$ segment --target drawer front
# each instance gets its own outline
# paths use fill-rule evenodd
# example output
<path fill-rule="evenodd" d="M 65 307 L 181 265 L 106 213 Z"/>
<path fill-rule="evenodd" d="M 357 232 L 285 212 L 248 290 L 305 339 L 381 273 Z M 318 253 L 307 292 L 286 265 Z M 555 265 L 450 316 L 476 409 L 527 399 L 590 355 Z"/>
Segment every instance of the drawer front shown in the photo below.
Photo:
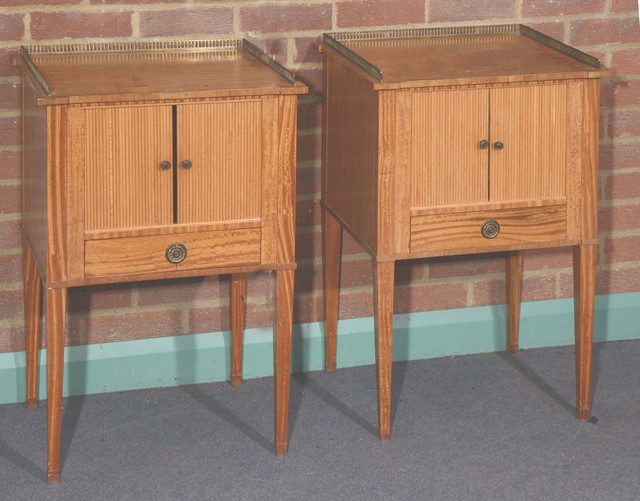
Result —
<path fill-rule="evenodd" d="M 518 244 L 556 241 L 566 239 L 566 206 L 562 205 L 552 206 L 502 209 L 467 212 L 411 215 L 411 252 L 437 251 L 450 249 L 489 248 Z"/>
<path fill-rule="evenodd" d="M 89 240 L 85 242 L 85 277 L 96 277 L 126 274 L 134 274 L 210 268 L 218 266 L 260 264 L 260 246 L 261 230 L 257 228 L 236 230 L 227 230 L 148 236 L 116 238 L 100 240 Z"/>

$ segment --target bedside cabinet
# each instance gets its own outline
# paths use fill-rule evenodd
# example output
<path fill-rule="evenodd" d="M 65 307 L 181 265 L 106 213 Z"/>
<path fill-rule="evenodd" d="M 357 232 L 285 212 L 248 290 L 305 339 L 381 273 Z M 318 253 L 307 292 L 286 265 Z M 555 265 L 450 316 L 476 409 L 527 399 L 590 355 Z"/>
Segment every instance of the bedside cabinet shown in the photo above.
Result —
<path fill-rule="evenodd" d="M 23 152 L 23 223 L 25 275 L 25 322 L 27 354 L 27 408 L 37 406 L 38 338 L 41 295 L 44 287 L 46 322 L 48 427 L 48 482 L 59 481 L 63 358 L 67 288 L 86 285 L 221 274 L 231 274 L 232 384 L 240 384 L 244 319 L 245 273 L 263 270 L 276 270 L 275 354 L 275 453 L 286 455 L 294 269 L 296 98 L 308 89 L 246 39 L 222 40 L 75 44 L 24 48 L 14 62 L 22 72 Z"/>
<path fill-rule="evenodd" d="M 384 440 L 390 437 L 390 416 L 394 275 L 396 260 L 495 252 L 505 252 L 508 314 L 508 352 L 517 351 L 522 275 L 522 252 L 526 249 L 573 246 L 575 287 L 577 414 L 581 420 L 589 417 L 590 372 L 597 245 L 597 175 L 600 78 L 609 74 L 594 58 L 522 25 L 506 25 L 425 29 L 346 32 L 325 35 L 319 47 L 324 59 L 324 128 L 322 185 L 326 371 L 335 370 L 342 229 L 346 229 L 372 256 L 373 270 L 379 433 Z"/>

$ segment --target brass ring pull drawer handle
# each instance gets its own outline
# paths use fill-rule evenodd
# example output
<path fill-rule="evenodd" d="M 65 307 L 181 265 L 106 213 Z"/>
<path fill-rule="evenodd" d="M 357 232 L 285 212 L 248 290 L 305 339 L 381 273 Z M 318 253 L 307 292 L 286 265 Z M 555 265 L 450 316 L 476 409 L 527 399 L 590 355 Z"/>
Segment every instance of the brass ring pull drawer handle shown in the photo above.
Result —
<path fill-rule="evenodd" d="M 181 243 L 171 243 L 167 248 L 165 252 L 165 256 L 168 262 L 174 264 L 178 264 L 184 261 L 187 256 L 187 250 L 186 246 Z"/>
<path fill-rule="evenodd" d="M 481 233 L 484 238 L 491 239 L 497 237 L 500 232 L 500 225 L 497 221 L 493 219 L 489 219 L 482 224 L 481 229 Z"/>

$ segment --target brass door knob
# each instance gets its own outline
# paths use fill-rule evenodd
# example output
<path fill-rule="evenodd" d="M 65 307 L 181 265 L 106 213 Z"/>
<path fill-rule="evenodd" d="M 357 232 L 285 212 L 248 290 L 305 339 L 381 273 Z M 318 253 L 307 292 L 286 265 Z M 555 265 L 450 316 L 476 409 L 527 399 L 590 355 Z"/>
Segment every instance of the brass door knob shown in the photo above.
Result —
<path fill-rule="evenodd" d="M 181 163 L 183 169 L 189 169 L 192 167 L 192 163 L 190 160 L 186 159 L 187 160 L 183 160 Z"/>
<path fill-rule="evenodd" d="M 165 160 L 160 163 L 160 168 L 163 170 L 167 170 L 171 169 L 171 162 Z"/>
<path fill-rule="evenodd" d="M 484 238 L 491 239 L 497 237 L 500 232 L 500 225 L 497 221 L 493 219 L 489 219 L 482 224 L 481 229 L 481 233 Z"/>
<path fill-rule="evenodd" d="M 489 141 L 485 140 L 481 140 L 479 143 L 479 148 L 482 149 L 487 149 L 489 146 Z"/>
<path fill-rule="evenodd" d="M 178 264 L 184 261 L 187 256 L 187 250 L 186 246 L 181 243 L 171 243 L 167 248 L 165 252 L 165 256 L 168 262 L 174 264 Z"/>
<path fill-rule="evenodd" d="M 494 144 L 494 148 L 498 150 L 502 150 L 504 148 L 504 144 L 502 142 L 498 141 L 497 140 Z"/>

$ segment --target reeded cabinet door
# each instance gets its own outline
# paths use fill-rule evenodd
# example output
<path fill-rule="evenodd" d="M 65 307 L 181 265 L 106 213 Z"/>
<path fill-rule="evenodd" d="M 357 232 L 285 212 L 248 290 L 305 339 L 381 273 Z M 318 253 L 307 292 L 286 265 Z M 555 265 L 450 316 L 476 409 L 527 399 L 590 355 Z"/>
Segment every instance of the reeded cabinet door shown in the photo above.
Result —
<path fill-rule="evenodd" d="M 261 177 L 263 157 L 263 129 L 260 100 L 232 101 L 178 105 L 176 126 L 177 132 L 177 223 L 192 223 L 232 221 L 260 218 L 261 209 Z"/>
<path fill-rule="evenodd" d="M 488 169 L 489 149 L 480 147 L 480 141 L 489 139 L 488 123 L 489 99 L 489 89 L 472 90 L 420 91 L 412 94 L 412 133 L 411 137 L 412 165 L 412 207 L 453 205 L 486 202 L 488 198 Z"/>
<path fill-rule="evenodd" d="M 490 177 L 490 201 L 504 201 L 564 197 L 566 192 L 567 124 L 567 113 L 568 85 L 538 85 L 491 89 L 490 127 L 491 135 Z M 495 149 L 496 141 L 503 144 L 503 149 Z"/>
<path fill-rule="evenodd" d="M 102 230 L 163 225 L 173 223 L 173 177 L 171 169 L 161 169 L 162 161 L 172 162 L 172 106 L 136 106 L 132 107 L 91 108 L 85 109 L 85 230 Z"/>

